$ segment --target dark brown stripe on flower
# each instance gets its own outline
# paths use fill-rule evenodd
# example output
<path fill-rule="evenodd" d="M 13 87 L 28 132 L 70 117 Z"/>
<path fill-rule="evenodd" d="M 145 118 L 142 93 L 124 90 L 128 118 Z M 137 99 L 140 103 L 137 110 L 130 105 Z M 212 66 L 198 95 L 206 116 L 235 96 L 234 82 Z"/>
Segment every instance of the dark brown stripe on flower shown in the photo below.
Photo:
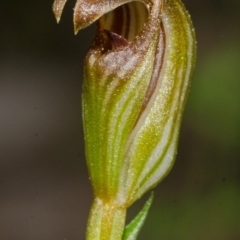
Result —
<path fill-rule="evenodd" d="M 159 39 L 157 48 L 156 53 L 153 71 L 150 83 L 149 84 L 148 91 L 147 89 L 145 100 L 142 107 L 142 111 L 140 112 L 143 112 L 147 105 L 160 79 L 160 75 L 162 68 L 164 56 L 166 42 L 165 40 L 165 36 L 163 24 L 161 22 Z"/>
<path fill-rule="evenodd" d="M 122 24 L 124 21 L 124 10 L 122 6 L 121 6 L 117 8 L 116 8 L 112 14 L 114 15 L 114 19 L 112 23 L 111 29 L 109 29 L 110 31 L 119 34 L 117 35 L 122 35 L 123 28 L 123 24 Z"/>
<path fill-rule="evenodd" d="M 123 36 L 127 39 L 129 38 L 130 26 L 131 14 L 130 16 L 129 4 L 125 4 L 127 5 L 124 5 L 126 17 L 125 32 L 122 34 L 124 34 Z"/>

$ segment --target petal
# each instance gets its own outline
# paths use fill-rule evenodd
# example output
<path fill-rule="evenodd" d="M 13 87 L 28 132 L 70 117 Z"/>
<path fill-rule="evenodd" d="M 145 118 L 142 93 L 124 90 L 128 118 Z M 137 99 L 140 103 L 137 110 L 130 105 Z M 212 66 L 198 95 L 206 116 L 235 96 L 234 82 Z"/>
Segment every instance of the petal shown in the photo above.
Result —
<path fill-rule="evenodd" d="M 95 40 L 87 56 L 85 63 L 85 78 L 83 92 L 84 126 L 86 145 L 86 151 L 89 170 L 96 195 L 101 198 L 111 198 L 115 196 L 119 190 L 121 183 L 119 182 L 124 156 L 125 149 L 130 135 L 142 111 L 142 109 L 154 69 L 155 57 L 161 23 L 160 25 L 159 17 L 161 10 L 160 4 L 155 10 L 150 13 L 149 20 L 145 25 L 142 21 L 131 20 L 141 12 L 145 12 L 144 17 L 148 17 L 148 12 L 146 8 L 142 3 L 136 2 L 132 2 L 110 13 L 102 19 L 101 18 Z M 108 44 L 110 40 L 105 33 L 105 27 L 110 31 L 114 31 L 113 35 L 117 34 L 121 34 L 120 40 L 125 43 L 113 49 Z M 116 16 L 124 21 L 116 23 Z M 132 31 L 139 34 L 135 37 L 130 34 Z M 126 28 L 126 22 L 131 22 Z M 132 13 L 130 15 L 126 14 L 128 12 Z M 144 6 L 144 10 L 140 9 Z M 121 38 L 126 38 L 126 41 Z"/>
<path fill-rule="evenodd" d="M 53 7 L 53 10 L 55 17 L 57 21 L 58 22 L 59 22 L 62 14 L 63 9 L 67 0 L 55 0 L 52 9 Z"/>
<path fill-rule="evenodd" d="M 119 198 L 125 199 L 128 195 L 130 202 L 134 201 L 142 196 L 145 192 L 153 187 L 163 179 L 168 173 L 173 165 L 176 153 L 180 125 L 185 104 L 188 92 L 195 59 L 195 37 L 193 28 L 188 14 L 181 2 L 177 0 L 165 0 L 161 18 L 165 35 L 165 46 L 163 63 L 160 72 L 156 73 L 158 79 L 156 85 L 146 106 L 130 136 L 125 153 L 125 162 L 123 165 L 121 177 L 120 181 L 125 183 L 119 194 Z M 159 45 L 158 49 L 161 49 L 162 44 L 159 40 Z"/>
<path fill-rule="evenodd" d="M 98 24 L 96 36 L 86 59 L 85 66 L 85 77 L 83 93 L 84 126 L 86 145 L 86 152 L 89 171 L 95 194 L 101 198 L 117 199 L 119 204 L 130 204 L 155 185 L 165 177 L 172 167 L 176 153 L 180 124 L 186 100 L 195 58 L 195 40 L 194 31 L 188 14 L 180 0 L 146 0 L 137 2 L 126 0 L 77 0 L 74 11 L 74 22 L 75 32 L 98 20 Z M 64 5 L 66 1 L 55 0 L 54 7 L 55 16 L 59 19 Z"/>

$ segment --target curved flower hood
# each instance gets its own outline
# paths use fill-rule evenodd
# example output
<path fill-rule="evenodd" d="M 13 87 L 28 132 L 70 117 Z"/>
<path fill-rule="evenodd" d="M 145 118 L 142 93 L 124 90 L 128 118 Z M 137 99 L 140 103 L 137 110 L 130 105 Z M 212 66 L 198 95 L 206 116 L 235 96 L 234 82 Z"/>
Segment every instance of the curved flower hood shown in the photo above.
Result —
<path fill-rule="evenodd" d="M 194 32 L 187 12 L 179 0 L 145 0 L 140 2 L 125 0 L 78 0 L 74 10 L 74 21 L 75 31 L 85 27 L 98 20 L 96 36 L 85 61 L 85 78 L 83 90 L 84 128 L 85 132 L 87 161 L 95 197 L 113 199 L 119 203 L 129 205 L 166 176 L 173 164 L 175 156 L 180 124 L 189 86 L 189 81 L 194 63 L 195 53 L 195 47 Z M 56 0 L 54 4 L 54 13 L 59 21 L 66 0 Z"/>
<path fill-rule="evenodd" d="M 128 206 L 163 179 L 171 169 L 176 153 L 180 124 L 188 91 L 195 58 L 195 40 L 194 31 L 187 11 L 179 0 L 145 0 L 141 1 L 117 0 L 78 0 L 74 10 L 74 22 L 75 32 L 86 27 L 97 20 L 97 33 L 85 61 L 85 77 L 83 91 L 83 111 L 87 161 L 94 192 L 96 198 L 114 202 L 119 205 Z M 53 8 L 56 17 L 59 21 L 66 0 L 55 0 Z"/>
<path fill-rule="evenodd" d="M 83 116 L 87 163 L 94 192 L 94 200 L 91 210 L 88 225 L 87 240 L 135 240 L 146 214 L 147 210 L 143 210 L 145 214 L 140 213 L 139 218 L 123 233 L 126 210 L 133 202 L 158 183 L 167 175 L 173 165 L 176 153 L 180 125 L 190 83 L 195 57 L 195 39 L 194 32 L 189 15 L 179 0 L 144 0 L 140 1 L 118 0 L 78 0 L 74 9 L 74 25 L 75 33 L 97 20 L 97 29 L 95 38 L 85 60 L 85 67 L 83 90 Z M 55 0 L 53 10 L 59 22 L 66 0 Z M 148 209 L 151 201 L 150 199 L 144 209 Z"/>

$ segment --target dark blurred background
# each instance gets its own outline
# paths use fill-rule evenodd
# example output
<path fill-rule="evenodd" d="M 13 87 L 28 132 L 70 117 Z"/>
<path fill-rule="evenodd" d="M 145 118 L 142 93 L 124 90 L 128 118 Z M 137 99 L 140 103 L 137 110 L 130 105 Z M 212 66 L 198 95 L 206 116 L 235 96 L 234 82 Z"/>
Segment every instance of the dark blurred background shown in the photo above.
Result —
<path fill-rule="evenodd" d="M 94 26 L 80 32 L 76 37 L 73 33 L 72 12 L 75 0 L 68 1 L 60 25 L 56 24 L 51 9 L 52 1 L 20 1 L 1 1 L 0 10 L 0 240 L 81 240 L 85 238 L 85 230 L 88 213 L 92 199 L 91 187 L 88 178 L 85 160 L 81 113 L 81 94 L 83 59 L 91 43 L 94 33 Z M 168 177 L 155 189 L 155 199 L 139 240 L 240 240 L 240 232 L 240 83 L 240 0 L 185 0 L 184 2 L 192 17 L 196 30 L 198 45 L 198 58 L 182 126 L 178 153 L 175 165 Z M 147 196 L 135 203 L 129 212 L 128 220 L 135 216 L 146 200 Z"/>

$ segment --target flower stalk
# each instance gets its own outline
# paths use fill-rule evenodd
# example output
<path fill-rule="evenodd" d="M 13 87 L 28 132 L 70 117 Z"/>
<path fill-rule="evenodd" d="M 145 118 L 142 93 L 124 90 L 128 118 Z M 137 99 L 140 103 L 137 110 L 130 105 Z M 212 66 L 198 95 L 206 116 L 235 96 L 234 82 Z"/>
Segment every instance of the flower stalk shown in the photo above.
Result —
<path fill-rule="evenodd" d="M 124 206 L 118 206 L 115 204 L 111 202 L 108 203 L 104 202 L 100 199 L 95 199 L 92 205 L 88 222 L 87 237 L 88 240 L 93 239 L 119 240 L 122 239 L 122 235 L 125 227 L 126 207 Z"/>
<path fill-rule="evenodd" d="M 195 39 L 194 32 L 189 15 L 180 0 L 143 0 L 139 2 L 126 0 L 78 0 L 74 10 L 74 25 L 75 33 L 97 20 L 97 29 L 95 39 L 85 59 L 83 93 L 83 116 L 87 163 L 94 194 L 94 200 L 89 217 L 87 235 L 88 240 L 121 240 L 124 230 L 126 211 L 128 207 L 150 189 L 157 185 L 168 173 L 173 165 L 176 153 L 180 125 L 189 87 L 195 59 Z M 58 22 L 66 0 L 55 0 L 53 9 Z M 140 228 L 135 227 L 125 240 L 135 239 Z M 145 219 L 147 210 L 143 213 Z"/>

